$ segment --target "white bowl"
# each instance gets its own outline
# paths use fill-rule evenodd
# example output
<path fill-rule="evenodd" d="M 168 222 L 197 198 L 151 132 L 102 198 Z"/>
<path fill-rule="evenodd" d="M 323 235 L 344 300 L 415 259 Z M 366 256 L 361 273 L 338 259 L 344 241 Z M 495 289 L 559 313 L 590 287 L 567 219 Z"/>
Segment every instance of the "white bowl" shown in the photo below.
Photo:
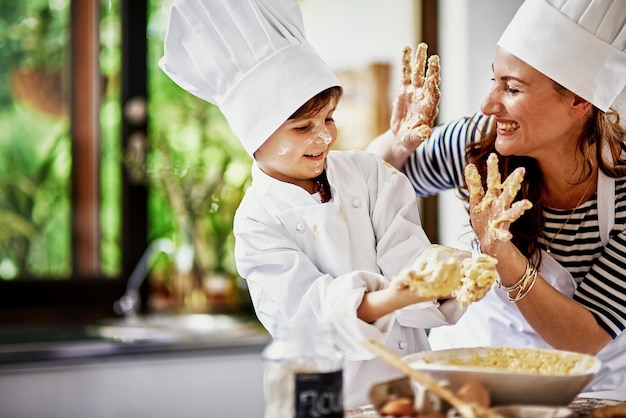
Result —
<path fill-rule="evenodd" d="M 411 367 L 426 373 L 438 381 L 448 381 L 451 391 L 457 391 L 464 383 L 477 382 L 485 386 L 490 392 L 493 405 L 525 404 L 530 405 L 568 405 L 591 380 L 601 367 L 601 362 L 595 357 L 583 354 L 557 350 L 543 349 L 496 347 L 479 347 L 419 352 L 402 358 Z"/>

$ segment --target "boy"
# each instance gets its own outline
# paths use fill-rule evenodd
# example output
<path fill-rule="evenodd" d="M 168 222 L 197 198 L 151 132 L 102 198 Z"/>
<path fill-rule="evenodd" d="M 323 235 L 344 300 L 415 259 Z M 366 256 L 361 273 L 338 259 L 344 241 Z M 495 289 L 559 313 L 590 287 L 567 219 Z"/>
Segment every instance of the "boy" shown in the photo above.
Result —
<path fill-rule="evenodd" d="M 236 213 L 234 228 L 236 239 L 235 255 L 239 273 L 246 279 L 258 318 L 271 333 L 278 323 L 297 320 L 314 322 L 319 319 L 330 320 L 335 327 L 338 345 L 344 356 L 344 406 L 349 408 L 368 403 L 367 394 L 372 384 L 400 375 L 361 345 L 363 338 L 377 338 L 402 356 L 429 348 L 425 329 L 455 322 L 462 311 L 455 299 L 450 299 L 440 304 L 435 298 L 425 298 L 410 290 L 400 275 L 402 270 L 412 265 L 430 244 L 421 226 L 417 202 L 411 185 L 405 176 L 372 154 L 360 151 L 330 151 L 338 135 L 332 115 L 343 92 L 335 75 L 306 41 L 299 9 L 294 0 L 256 0 L 244 2 L 237 0 L 181 0 L 174 2 L 160 67 L 176 82 L 189 92 L 219 106 L 243 146 L 255 160 L 252 168 L 253 182 Z"/>

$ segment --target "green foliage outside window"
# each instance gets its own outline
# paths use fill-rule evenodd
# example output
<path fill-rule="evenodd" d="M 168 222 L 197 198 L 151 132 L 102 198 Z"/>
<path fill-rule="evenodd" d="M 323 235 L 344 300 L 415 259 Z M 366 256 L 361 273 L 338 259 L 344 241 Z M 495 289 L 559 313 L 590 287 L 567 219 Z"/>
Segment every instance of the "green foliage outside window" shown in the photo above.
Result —
<path fill-rule="evenodd" d="M 69 178 L 71 166 L 69 127 L 63 103 L 63 74 L 66 55 L 68 10 L 68 2 L 56 1 L 31 0 L 16 2 L 0 1 L 0 124 L 3 128 L 0 132 L 0 279 L 13 279 L 19 276 L 67 277 L 71 273 L 70 236 Z"/>
<path fill-rule="evenodd" d="M 0 279 L 33 278 L 69 278 L 72 273 L 71 234 L 71 143 L 68 104 L 69 66 L 70 0 L 25 0 L 21 1 L 0 1 L 0 123 L 3 128 L 0 132 Z M 119 273 L 121 263 L 120 240 L 121 211 L 120 182 L 121 177 L 119 81 L 120 59 L 120 29 L 118 0 L 107 0 L 101 12 L 101 71 L 104 83 L 101 117 L 101 225 L 101 269 L 104 275 L 112 277 Z"/>
<path fill-rule="evenodd" d="M 149 84 L 148 123 L 148 136 L 150 147 L 147 170 L 147 181 L 150 187 L 149 200 L 149 239 L 170 238 L 178 245 L 191 245 L 194 253 L 194 271 L 201 282 L 218 277 L 225 277 L 234 284 L 238 279 L 233 257 L 234 241 L 232 226 L 234 213 L 250 181 L 250 166 L 252 161 L 230 129 L 218 108 L 191 95 L 172 82 L 158 67 L 158 61 L 162 55 L 164 31 L 168 11 L 167 4 L 160 2 L 152 2 L 148 31 L 149 48 L 148 55 Z"/>
<path fill-rule="evenodd" d="M 22 1 L 0 1 L 0 125 L 4 127 L 0 132 L 0 280 L 28 277 L 71 277 L 71 151 L 70 122 L 67 107 L 70 0 L 26 0 Z M 150 1 L 148 35 L 148 146 L 147 167 L 139 167 L 149 191 L 149 241 L 161 238 L 170 238 L 179 245 L 190 244 L 194 249 L 194 269 L 201 277 L 222 276 L 234 283 L 238 281 L 233 255 L 232 221 L 234 213 L 250 180 L 251 159 L 234 136 L 217 108 L 189 94 L 173 83 L 156 65 L 162 54 L 164 29 L 168 11 L 168 2 Z M 112 277 L 119 274 L 121 262 L 121 172 L 134 169 L 121 148 L 120 126 L 122 115 L 120 102 L 121 30 L 118 0 L 101 2 L 100 40 L 100 67 L 105 87 L 100 105 L 101 149 L 101 269 L 104 274 Z M 17 70 L 51 76 L 55 94 L 43 94 L 48 103 L 37 104 L 17 94 L 12 81 Z"/>

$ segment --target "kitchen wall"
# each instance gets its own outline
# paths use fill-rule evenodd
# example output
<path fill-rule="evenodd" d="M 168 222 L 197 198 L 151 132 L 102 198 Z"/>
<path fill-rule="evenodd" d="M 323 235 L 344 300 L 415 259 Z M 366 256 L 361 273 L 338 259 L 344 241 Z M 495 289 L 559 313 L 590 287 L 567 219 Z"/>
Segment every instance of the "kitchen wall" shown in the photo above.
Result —
<path fill-rule="evenodd" d="M 407 45 L 417 45 L 420 28 L 415 23 L 420 21 L 421 6 L 419 0 L 395 0 L 391 1 L 371 0 L 299 0 L 303 16 L 307 38 L 331 67 L 337 70 L 358 69 L 375 62 L 389 62 L 392 66 L 392 76 L 390 84 L 389 100 L 400 81 L 400 61 L 402 49 Z"/>

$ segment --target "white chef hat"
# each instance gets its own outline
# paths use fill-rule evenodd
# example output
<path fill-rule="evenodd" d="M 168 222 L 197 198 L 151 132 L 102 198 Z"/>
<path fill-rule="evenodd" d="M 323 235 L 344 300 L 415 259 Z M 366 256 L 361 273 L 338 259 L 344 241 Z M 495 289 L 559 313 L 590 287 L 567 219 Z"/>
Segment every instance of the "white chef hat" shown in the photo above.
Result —
<path fill-rule="evenodd" d="M 218 106 L 250 156 L 300 107 L 323 90 L 340 84 L 336 76 L 305 38 L 303 22 L 299 7 L 294 0 L 175 0 L 171 9 L 164 47 L 164 55 L 159 62 L 161 69 L 179 86 L 198 97 Z"/>
<path fill-rule="evenodd" d="M 520 8 L 498 42 L 500 46 L 558 83 L 591 103 L 603 111 L 607 111 L 626 85 L 626 0 L 526 0 Z"/>

